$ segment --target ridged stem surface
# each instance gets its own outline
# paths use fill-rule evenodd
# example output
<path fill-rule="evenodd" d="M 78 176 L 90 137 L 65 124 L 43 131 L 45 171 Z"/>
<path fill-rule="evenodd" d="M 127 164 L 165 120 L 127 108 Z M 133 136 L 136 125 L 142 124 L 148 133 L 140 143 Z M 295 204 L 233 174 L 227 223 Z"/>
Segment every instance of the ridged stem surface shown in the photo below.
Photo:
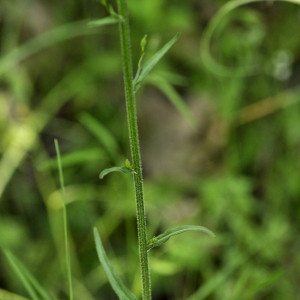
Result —
<path fill-rule="evenodd" d="M 142 281 L 142 292 L 143 300 L 151 300 L 151 289 L 149 265 L 148 261 L 147 244 L 146 219 L 145 213 L 144 196 L 143 185 L 142 170 L 140 153 L 138 132 L 136 108 L 135 95 L 133 88 L 133 77 L 132 66 L 131 51 L 130 38 L 129 21 L 127 4 L 127 0 L 118 0 L 118 4 L 119 14 L 124 17 L 124 22 L 120 22 L 120 32 L 122 56 L 125 91 L 126 100 L 127 118 L 129 132 L 132 161 L 132 166 L 136 173 L 134 176 L 134 182 L 136 202 L 139 252 Z"/>

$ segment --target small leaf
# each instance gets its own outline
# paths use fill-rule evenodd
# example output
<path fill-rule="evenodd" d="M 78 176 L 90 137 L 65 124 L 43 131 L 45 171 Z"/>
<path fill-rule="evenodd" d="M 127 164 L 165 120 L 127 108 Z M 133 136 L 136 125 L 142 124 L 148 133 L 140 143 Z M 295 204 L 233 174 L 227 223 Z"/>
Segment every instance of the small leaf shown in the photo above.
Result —
<path fill-rule="evenodd" d="M 96 228 L 94 228 L 94 236 L 98 257 L 100 261 L 111 285 L 113 289 L 118 296 L 120 300 L 138 300 L 135 295 L 131 293 L 131 292 L 124 284 L 119 276 L 116 272 L 108 258 L 104 249 L 98 232 Z"/>
<path fill-rule="evenodd" d="M 138 79 L 140 75 L 142 68 L 142 64 L 145 53 L 145 48 L 147 41 L 146 42 L 147 36 L 146 34 L 141 41 L 140 46 L 141 44 L 141 56 L 138 63 L 138 69 L 136 75 L 134 79 L 134 81 L 135 83 Z"/>
<path fill-rule="evenodd" d="M 147 44 L 147 35 L 145 35 L 141 41 L 140 46 L 141 44 L 142 55 L 144 53 L 146 44 Z"/>
<path fill-rule="evenodd" d="M 131 169 L 132 169 L 132 167 L 130 162 L 127 158 L 125 161 L 125 164 L 126 168 Z"/>
<path fill-rule="evenodd" d="M 115 14 L 117 15 L 114 15 L 97 20 L 89 22 L 88 25 L 90 27 L 97 27 L 106 25 L 115 24 L 122 22 L 123 22 L 123 18 L 119 15 Z"/>
<path fill-rule="evenodd" d="M 206 228 L 201 226 L 185 225 L 183 226 L 175 227 L 175 228 L 167 230 L 166 232 L 156 237 L 153 237 L 147 244 L 147 251 L 149 251 L 153 248 L 161 245 L 167 241 L 171 236 L 177 235 L 187 231 L 202 231 L 206 233 L 215 238 L 215 236 L 213 232 Z"/>
<path fill-rule="evenodd" d="M 128 159 L 126 159 L 125 164 L 125 166 L 117 167 L 117 166 L 103 170 L 100 174 L 100 179 L 103 179 L 104 176 L 112 172 L 118 171 L 126 174 L 136 174 L 136 173 L 132 167 Z"/>
<path fill-rule="evenodd" d="M 179 38 L 180 34 L 178 34 L 162 48 L 152 56 L 148 62 L 143 66 L 142 67 L 140 72 L 138 76 L 135 78 L 134 83 L 134 91 L 136 92 L 139 88 L 146 77 L 153 68 L 164 55 L 171 47 L 177 40 Z"/>

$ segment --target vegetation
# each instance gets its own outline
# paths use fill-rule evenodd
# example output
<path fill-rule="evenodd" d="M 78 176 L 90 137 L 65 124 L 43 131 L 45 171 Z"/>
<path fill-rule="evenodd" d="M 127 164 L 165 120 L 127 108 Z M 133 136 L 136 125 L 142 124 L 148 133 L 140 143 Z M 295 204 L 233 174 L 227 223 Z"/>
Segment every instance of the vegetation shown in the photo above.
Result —
<path fill-rule="evenodd" d="M 117 10 L 115 3 L 76 0 L 64 2 L 5 0 L 1 2 L 0 111 L 1 149 L 0 172 L 0 245 L 0 299 L 116 299 L 124 294 L 129 299 L 149 299 L 150 293 L 143 290 L 140 275 L 138 244 L 143 257 L 149 249 L 152 289 L 152 299 L 270 299 L 281 300 L 299 298 L 299 242 L 296 238 L 299 234 L 300 193 L 299 152 L 300 139 L 299 96 L 299 1 L 203 1 L 129 0 L 133 66 L 136 76 L 133 84 L 127 83 L 126 96 L 136 92 L 137 117 L 139 122 L 148 231 L 138 243 L 132 177 L 141 182 L 141 169 L 137 152 L 131 157 L 128 139 L 118 25 L 123 26 L 125 13 L 122 7 Z M 178 232 L 201 225 L 217 234 L 217 239 L 194 232 L 177 236 Z M 61 164 L 57 167 L 58 144 L 52 143 L 55 138 L 60 142 Z M 134 78 L 125 74 L 125 81 Z"/>

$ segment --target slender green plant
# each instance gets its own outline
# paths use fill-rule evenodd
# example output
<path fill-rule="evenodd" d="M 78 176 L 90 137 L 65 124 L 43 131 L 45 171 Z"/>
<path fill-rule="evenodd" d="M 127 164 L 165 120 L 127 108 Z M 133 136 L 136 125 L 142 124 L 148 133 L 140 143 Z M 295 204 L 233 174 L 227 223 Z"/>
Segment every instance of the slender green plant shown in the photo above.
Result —
<path fill-rule="evenodd" d="M 70 255 L 68 239 L 67 220 L 66 199 L 65 195 L 64 180 L 61 160 L 59 147 L 57 139 L 55 139 L 54 142 L 57 156 L 57 160 L 59 172 L 60 183 L 62 195 L 63 203 L 63 213 L 64 231 L 65 249 L 66 257 L 67 273 L 69 288 L 69 300 L 73 300 L 73 292 L 72 283 L 71 268 Z"/>
<path fill-rule="evenodd" d="M 142 284 L 142 296 L 143 300 L 151 300 L 151 285 L 148 253 L 151 249 L 164 243 L 172 236 L 182 233 L 186 231 L 195 230 L 203 231 L 214 237 L 214 234 L 209 230 L 200 226 L 191 226 L 187 225 L 174 228 L 159 236 L 153 238 L 147 242 L 147 233 L 144 196 L 142 170 L 138 130 L 135 93 L 141 85 L 146 77 L 162 57 L 179 38 L 179 33 L 143 65 L 143 60 L 146 41 L 146 36 L 142 39 L 141 44 L 142 53 L 138 65 L 138 69 L 135 78 L 133 76 L 131 52 L 129 17 L 127 4 L 127 0 L 118 0 L 118 14 L 116 14 L 112 7 L 107 4 L 106 0 L 100 0 L 110 14 L 110 17 L 97 21 L 90 22 L 90 26 L 96 26 L 107 22 L 113 20 L 112 23 L 119 23 L 120 38 L 124 80 L 128 130 L 129 134 L 132 164 L 126 159 L 125 166 L 119 167 L 112 167 L 101 172 L 100 179 L 109 173 L 115 171 L 119 171 L 126 173 L 133 174 L 136 205 L 136 210 L 138 233 L 139 256 Z M 95 241 L 99 259 L 102 264 L 111 285 L 120 299 L 137 299 L 125 286 L 109 261 L 102 245 L 100 237 L 95 227 L 94 232 Z"/>

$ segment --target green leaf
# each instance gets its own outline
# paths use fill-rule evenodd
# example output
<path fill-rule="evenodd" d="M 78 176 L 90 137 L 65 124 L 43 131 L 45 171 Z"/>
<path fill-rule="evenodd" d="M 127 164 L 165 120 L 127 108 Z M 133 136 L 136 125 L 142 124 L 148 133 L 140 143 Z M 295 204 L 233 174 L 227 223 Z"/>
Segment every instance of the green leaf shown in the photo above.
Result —
<path fill-rule="evenodd" d="M 141 44 L 141 56 L 138 63 L 138 69 L 136 75 L 134 79 L 134 82 L 136 82 L 136 79 L 137 81 L 141 73 L 142 69 L 142 64 L 145 53 L 145 49 L 147 42 L 147 35 L 145 35 L 141 41 L 140 46 Z"/>
<path fill-rule="evenodd" d="M 140 71 L 140 74 L 135 78 L 134 83 L 134 91 L 136 92 L 139 88 L 146 77 L 153 68 L 158 62 L 166 53 L 172 46 L 177 40 L 179 38 L 180 34 L 178 34 L 162 48 L 152 56 L 149 61 L 146 62 L 144 66 L 143 65 Z"/>
<path fill-rule="evenodd" d="M 87 113 L 84 113 L 80 114 L 79 119 L 80 123 L 90 131 L 99 141 L 101 143 L 112 158 L 115 161 L 118 156 L 118 152 L 119 153 L 117 140 L 114 137 L 108 129 L 95 118 L 89 114 Z"/>
<path fill-rule="evenodd" d="M 215 238 L 215 236 L 213 232 L 206 228 L 201 226 L 185 225 L 183 226 L 175 227 L 175 228 L 167 230 L 166 232 L 156 237 L 153 237 L 147 244 L 147 251 L 149 251 L 153 248 L 161 245 L 165 243 L 171 237 L 175 235 L 177 235 L 187 231 L 202 231 L 206 233 Z"/>
<path fill-rule="evenodd" d="M 130 163 L 128 159 L 126 159 L 125 164 L 125 166 L 117 167 L 117 166 L 103 170 L 100 174 L 100 179 L 103 179 L 104 176 L 112 172 L 118 171 L 126 174 L 136 174 L 136 172 L 132 168 Z"/>
<path fill-rule="evenodd" d="M 147 42 L 147 35 L 145 35 L 141 41 L 140 46 L 141 44 L 142 55 L 144 53 Z"/>
<path fill-rule="evenodd" d="M 61 155 L 61 162 L 64 167 L 68 167 L 81 164 L 88 163 L 92 161 L 107 160 L 109 159 L 104 149 L 99 149 L 99 147 L 96 148 L 90 148 L 77 150 L 67 153 Z M 39 170 L 44 171 L 46 171 L 58 168 L 57 164 L 57 160 L 58 159 L 54 158 L 41 162 L 38 166 Z"/>
<path fill-rule="evenodd" d="M 154 74 L 155 75 L 150 75 L 147 79 L 150 83 L 157 87 L 171 102 L 183 117 L 189 122 L 192 127 L 197 128 L 198 122 L 191 110 L 185 102 L 180 95 L 170 83 L 161 76 Z"/>
<path fill-rule="evenodd" d="M 113 289 L 116 293 L 118 296 L 120 300 L 138 300 L 135 295 L 131 293 L 131 292 L 124 284 L 119 276 L 116 272 L 108 258 L 107 259 L 106 253 L 104 249 L 98 232 L 96 228 L 94 228 L 94 236 L 98 257 L 100 261 L 111 285 Z"/>
<path fill-rule="evenodd" d="M 248 288 L 248 289 L 247 293 L 244 293 L 243 298 L 246 299 L 252 298 L 253 299 L 257 293 L 267 286 L 272 284 L 282 276 L 285 272 L 285 270 L 281 269 L 274 273 L 273 273 L 269 276 L 258 282 L 252 287 Z"/>
<path fill-rule="evenodd" d="M 125 161 L 125 165 L 127 169 L 132 169 L 132 167 L 130 162 L 127 158 Z"/>
<path fill-rule="evenodd" d="M 106 25 L 115 24 L 122 22 L 123 22 L 123 18 L 119 15 L 117 15 L 115 14 L 105 18 L 89 22 L 88 25 L 90 27 L 97 27 Z"/>

